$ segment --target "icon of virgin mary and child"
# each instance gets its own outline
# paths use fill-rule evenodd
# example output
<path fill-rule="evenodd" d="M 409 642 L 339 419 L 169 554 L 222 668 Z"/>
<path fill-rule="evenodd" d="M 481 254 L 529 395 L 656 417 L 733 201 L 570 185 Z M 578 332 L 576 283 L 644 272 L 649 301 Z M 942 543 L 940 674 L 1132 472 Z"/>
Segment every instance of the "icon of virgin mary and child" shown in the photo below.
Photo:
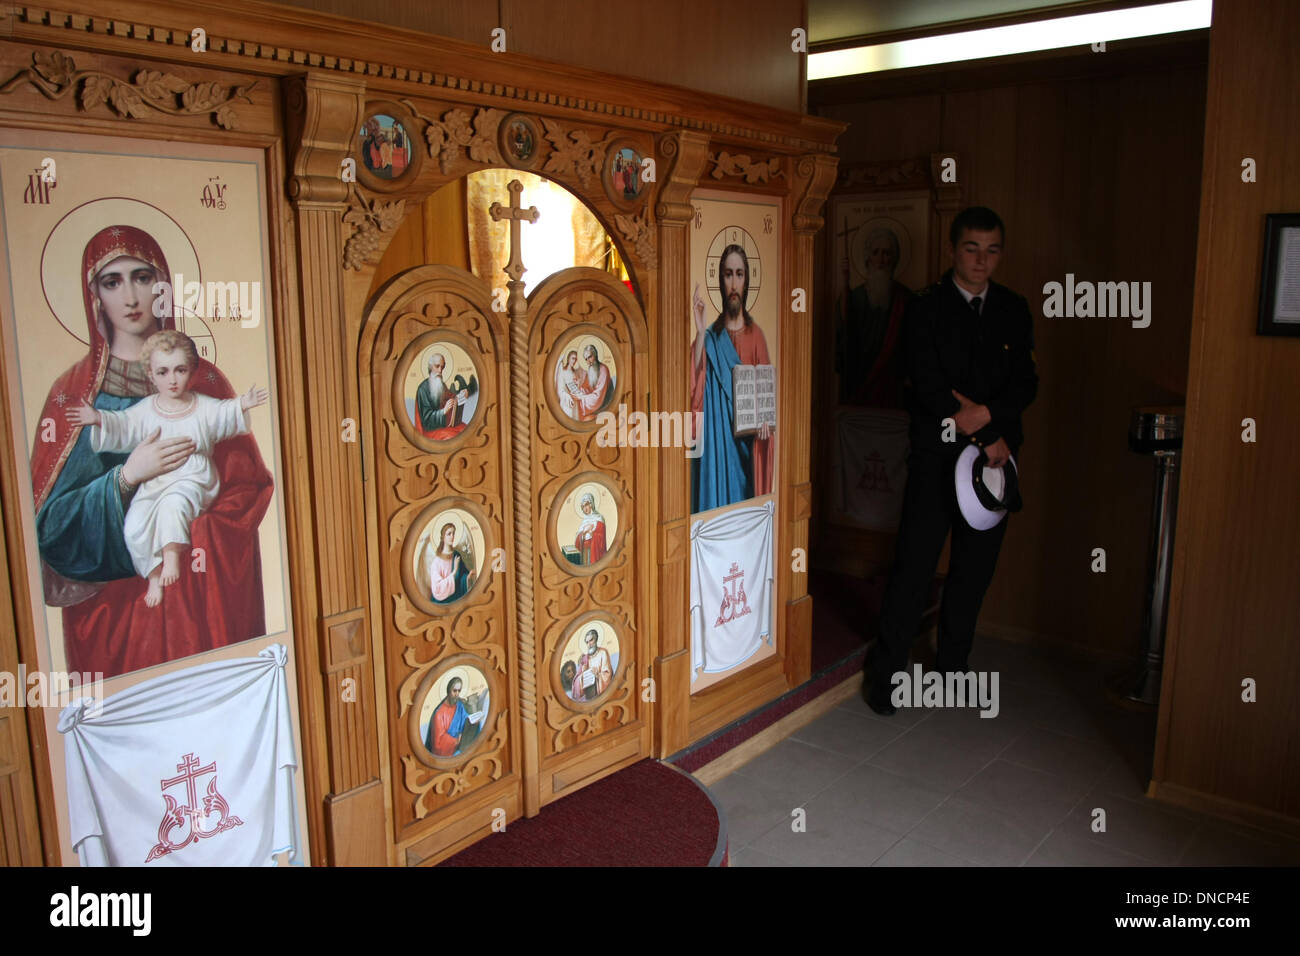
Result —
<path fill-rule="evenodd" d="M 245 413 L 268 398 L 265 390 L 254 388 L 239 398 L 221 371 L 197 354 L 193 341 L 177 331 L 159 284 L 172 277 L 160 245 L 145 229 L 115 224 L 97 231 L 85 246 L 77 279 L 86 310 L 88 353 L 52 383 L 40 420 L 56 423 L 53 442 L 43 430 L 31 457 L 37 533 L 46 605 L 60 608 L 68 668 L 113 676 L 261 636 L 265 626 L 258 529 L 273 494 L 273 479 L 262 460 Z"/>

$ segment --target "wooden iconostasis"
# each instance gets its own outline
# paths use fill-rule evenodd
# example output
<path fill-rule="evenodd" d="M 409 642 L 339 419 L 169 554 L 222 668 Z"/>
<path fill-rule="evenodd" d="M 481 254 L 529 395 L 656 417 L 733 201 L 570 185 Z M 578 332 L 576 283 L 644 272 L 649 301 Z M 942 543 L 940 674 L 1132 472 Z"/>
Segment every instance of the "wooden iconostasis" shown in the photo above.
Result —
<path fill-rule="evenodd" d="M 809 678 L 811 609 L 805 581 L 810 516 L 812 322 L 818 291 L 812 248 L 835 172 L 836 123 L 718 98 L 349 22 L 250 5 L 238 16 L 205 10 L 205 49 L 177 24 L 106 21 L 91 0 L 69 14 L 23 8 L 0 47 L 0 188 L 8 256 L 1 373 L 8 440 L 0 455 L 6 592 L 15 638 L 0 640 L 0 671 L 101 672 L 100 710 L 65 698 L 31 708 L 0 698 L 0 801 L 4 862 L 89 865 L 266 857 L 284 863 L 429 865 L 633 761 L 675 753 Z M 147 432 L 220 405 L 234 424 L 200 435 L 210 467 L 173 530 L 136 542 L 145 510 L 171 481 Z M 732 406 L 732 366 L 771 365 L 770 425 L 745 431 Z M 221 680 L 256 694 L 262 720 L 217 715 Z M 150 379 L 172 355 L 193 367 L 186 388 L 170 393 Z M 73 773 L 90 755 L 131 763 L 130 774 Z M 231 765 L 257 767 L 258 792 L 235 781 Z M 137 736 L 128 757 L 113 750 L 129 720 Z M 138 431 L 112 445 L 107 429 L 129 419 Z M 177 804 L 179 822 L 159 830 L 160 814 Z M 173 702 L 140 718 L 141 700 Z"/>

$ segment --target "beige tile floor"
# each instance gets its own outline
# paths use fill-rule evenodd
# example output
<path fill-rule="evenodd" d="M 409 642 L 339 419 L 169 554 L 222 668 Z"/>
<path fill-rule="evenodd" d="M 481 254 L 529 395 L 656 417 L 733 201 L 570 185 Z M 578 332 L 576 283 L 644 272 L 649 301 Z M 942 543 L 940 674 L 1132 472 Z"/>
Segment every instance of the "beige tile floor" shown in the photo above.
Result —
<path fill-rule="evenodd" d="M 980 636 L 971 661 L 973 669 L 999 672 L 1001 713 L 995 719 L 980 718 L 975 709 L 902 709 L 892 717 L 878 717 L 857 697 L 826 714 L 710 787 L 727 812 L 731 866 L 1153 866 L 1300 865 L 1300 842 L 1154 802 L 1144 796 L 1155 730 L 1155 713 L 1123 707 L 1106 693 L 1112 667 Z M 1105 810 L 1105 832 L 1093 832 L 1097 809 Z M 802 809 L 803 832 L 795 832 L 795 809 Z"/>

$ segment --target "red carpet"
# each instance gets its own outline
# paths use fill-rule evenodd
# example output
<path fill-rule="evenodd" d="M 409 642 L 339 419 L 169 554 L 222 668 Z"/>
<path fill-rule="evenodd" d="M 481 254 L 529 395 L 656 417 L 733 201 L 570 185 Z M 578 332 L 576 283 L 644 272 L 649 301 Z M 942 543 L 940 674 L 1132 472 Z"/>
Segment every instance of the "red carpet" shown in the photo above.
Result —
<path fill-rule="evenodd" d="M 537 817 L 510 822 L 505 832 L 493 834 L 438 865 L 442 866 L 657 867 L 698 867 L 723 865 L 725 844 L 724 815 L 707 791 L 691 777 L 664 763 L 645 760 L 542 808 Z"/>

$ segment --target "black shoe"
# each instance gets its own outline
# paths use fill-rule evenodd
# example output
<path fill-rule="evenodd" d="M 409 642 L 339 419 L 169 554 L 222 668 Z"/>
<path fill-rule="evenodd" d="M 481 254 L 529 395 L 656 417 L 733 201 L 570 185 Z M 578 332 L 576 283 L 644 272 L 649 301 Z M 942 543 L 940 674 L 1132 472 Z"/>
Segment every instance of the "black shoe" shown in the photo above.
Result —
<path fill-rule="evenodd" d="M 891 716 L 895 714 L 897 709 L 890 701 L 889 693 L 877 694 L 868 683 L 864 683 L 863 690 L 863 697 L 870 709 L 877 714 L 884 716 Z"/>

